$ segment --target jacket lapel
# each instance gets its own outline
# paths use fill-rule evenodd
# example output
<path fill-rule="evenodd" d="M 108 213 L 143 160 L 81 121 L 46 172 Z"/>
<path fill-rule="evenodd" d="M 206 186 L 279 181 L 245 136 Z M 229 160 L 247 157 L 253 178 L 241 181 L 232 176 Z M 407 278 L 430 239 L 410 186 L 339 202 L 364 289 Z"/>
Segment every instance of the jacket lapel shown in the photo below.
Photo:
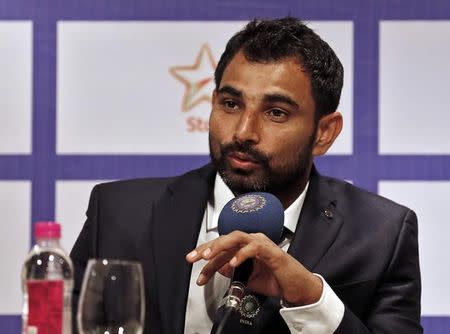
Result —
<path fill-rule="evenodd" d="M 152 216 L 152 227 L 151 240 L 155 266 L 158 270 L 154 275 L 156 286 L 155 292 L 158 296 L 160 317 L 162 321 L 162 328 L 164 333 L 183 333 L 185 312 L 191 271 L 192 266 L 186 262 L 185 255 L 196 246 L 197 241 L 206 206 L 212 187 L 215 170 L 209 165 L 201 169 L 191 172 L 178 178 L 168 186 L 167 191 L 158 202 L 153 205 Z"/>
<path fill-rule="evenodd" d="M 343 221 L 341 216 L 337 208 L 337 200 L 333 191 L 329 185 L 326 178 L 320 176 L 313 166 L 311 174 L 310 182 L 307 195 L 299 219 L 293 240 L 289 249 L 289 253 L 299 260 L 308 270 L 312 271 L 316 266 L 335 240 L 342 225 Z"/>

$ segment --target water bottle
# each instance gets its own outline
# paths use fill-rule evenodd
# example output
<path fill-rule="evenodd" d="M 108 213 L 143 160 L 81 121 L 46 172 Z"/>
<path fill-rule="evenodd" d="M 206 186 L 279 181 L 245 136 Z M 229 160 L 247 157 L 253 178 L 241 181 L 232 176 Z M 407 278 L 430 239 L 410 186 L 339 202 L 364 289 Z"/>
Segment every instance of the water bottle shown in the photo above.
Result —
<path fill-rule="evenodd" d="M 73 265 L 68 254 L 60 247 L 61 228 L 60 224 L 53 222 L 39 222 L 34 224 L 34 235 L 36 243 L 28 255 L 23 265 L 22 272 L 23 307 L 22 314 L 22 334 L 71 334 L 71 300 L 74 272 Z"/>

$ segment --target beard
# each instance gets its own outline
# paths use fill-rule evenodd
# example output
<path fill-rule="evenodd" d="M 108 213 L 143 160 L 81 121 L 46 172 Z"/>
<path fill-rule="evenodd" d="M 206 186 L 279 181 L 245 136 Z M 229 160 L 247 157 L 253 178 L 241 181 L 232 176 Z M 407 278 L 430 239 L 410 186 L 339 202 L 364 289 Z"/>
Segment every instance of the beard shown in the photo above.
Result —
<path fill-rule="evenodd" d="M 237 195 L 249 192 L 255 192 L 260 191 L 275 194 L 279 194 L 285 192 L 289 192 L 291 188 L 304 183 L 309 175 L 310 168 L 312 161 L 312 153 L 316 130 L 310 137 L 306 146 L 300 151 L 296 157 L 288 156 L 284 161 L 277 161 L 278 157 L 272 156 L 259 150 L 252 144 L 248 142 L 241 143 L 237 142 L 221 145 L 217 143 L 220 152 L 215 152 L 213 148 L 213 140 L 211 133 L 209 137 L 210 155 L 211 159 L 223 180 L 233 193 Z M 228 161 L 227 156 L 236 152 L 244 153 L 249 156 L 258 164 L 258 168 L 250 170 L 235 168 Z M 278 165 L 273 165 L 274 161 Z"/>

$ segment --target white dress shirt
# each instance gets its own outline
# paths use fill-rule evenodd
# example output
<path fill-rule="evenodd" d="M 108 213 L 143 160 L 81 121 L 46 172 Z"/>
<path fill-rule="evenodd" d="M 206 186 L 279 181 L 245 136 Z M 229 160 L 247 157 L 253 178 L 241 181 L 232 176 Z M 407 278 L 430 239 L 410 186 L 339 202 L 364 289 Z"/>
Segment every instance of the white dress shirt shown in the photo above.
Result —
<path fill-rule="evenodd" d="M 206 261 L 202 260 L 193 264 L 191 276 L 186 311 L 184 334 L 209 334 L 212 327 L 215 313 L 230 283 L 230 279 L 216 273 L 205 286 L 197 286 L 196 281 Z M 337 329 L 343 317 L 345 308 L 342 302 L 322 277 L 318 275 L 322 279 L 323 287 L 321 298 L 314 304 L 296 307 L 282 307 L 280 313 L 292 333 L 313 334 L 331 334 Z M 198 245 L 214 239 L 219 236 L 217 229 L 219 215 L 222 209 L 228 201 L 235 197 L 233 193 L 217 173 L 214 187 L 213 198 L 208 201 L 197 243 Z M 284 212 L 284 227 L 288 228 L 291 232 L 295 232 L 296 227 L 305 198 L 309 182 L 302 193 Z M 286 252 L 291 240 L 287 240 L 280 245 Z"/>

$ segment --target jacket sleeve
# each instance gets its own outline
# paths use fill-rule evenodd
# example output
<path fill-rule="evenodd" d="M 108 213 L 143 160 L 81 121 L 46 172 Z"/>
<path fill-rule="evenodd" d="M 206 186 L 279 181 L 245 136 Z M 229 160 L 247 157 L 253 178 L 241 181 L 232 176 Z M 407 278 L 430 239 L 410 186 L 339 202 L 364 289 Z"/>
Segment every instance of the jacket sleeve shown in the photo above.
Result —
<path fill-rule="evenodd" d="M 417 218 L 414 212 L 409 210 L 405 216 L 397 240 L 391 260 L 385 272 L 384 276 L 377 289 L 373 303 L 367 319 L 364 319 L 364 323 L 358 318 L 346 306 L 343 319 L 334 334 L 361 334 L 402 333 L 415 334 L 424 333 L 420 323 L 420 308 L 421 286 L 418 249 L 418 235 Z"/>
<path fill-rule="evenodd" d="M 70 253 L 71 258 L 74 266 L 74 285 L 72 299 L 72 326 L 74 334 L 78 333 L 77 329 L 76 318 L 78 306 L 78 302 L 81 290 L 84 273 L 89 259 L 97 257 L 97 230 L 98 208 L 98 186 L 95 186 L 91 193 L 87 213 L 87 219 Z"/>

